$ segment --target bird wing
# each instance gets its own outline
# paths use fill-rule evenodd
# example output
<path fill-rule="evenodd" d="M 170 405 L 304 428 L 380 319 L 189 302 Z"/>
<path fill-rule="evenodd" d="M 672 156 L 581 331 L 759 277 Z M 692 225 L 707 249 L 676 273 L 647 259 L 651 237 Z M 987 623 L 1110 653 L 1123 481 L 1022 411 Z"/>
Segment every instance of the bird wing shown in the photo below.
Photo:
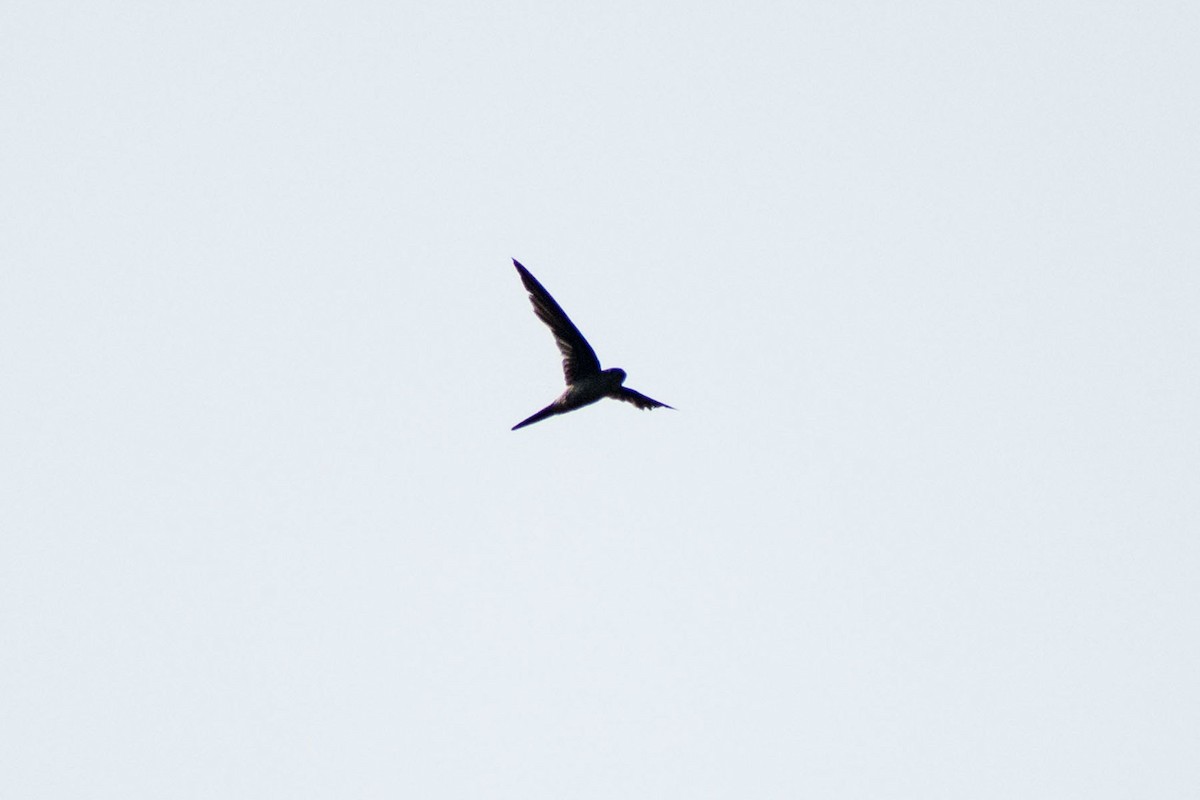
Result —
<path fill-rule="evenodd" d="M 600 363 L 593 349 L 559 305 L 540 283 L 521 263 L 513 259 L 514 264 L 529 295 L 536 315 L 551 329 L 563 359 L 563 371 L 567 384 L 573 384 L 583 377 L 600 372 Z"/>
<path fill-rule="evenodd" d="M 673 409 L 673 407 L 661 402 L 657 401 L 627 387 L 622 386 L 617 391 L 614 397 L 619 400 L 633 404 L 638 408 L 644 410 L 662 407 Z"/>

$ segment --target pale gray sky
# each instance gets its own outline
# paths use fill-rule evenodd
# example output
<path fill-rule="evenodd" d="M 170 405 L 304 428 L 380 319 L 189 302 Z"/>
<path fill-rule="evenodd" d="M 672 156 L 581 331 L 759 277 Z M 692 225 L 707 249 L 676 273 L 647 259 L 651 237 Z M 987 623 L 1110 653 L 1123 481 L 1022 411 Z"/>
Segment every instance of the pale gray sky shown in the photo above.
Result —
<path fill-rule="evenodd" d="M 0 17 L 0 270 L 0 699 L 0 796 L 15 798 L 1195 798 L 1200 792 L 1200 421 L 1200 7 L 1193 2 L 843 3 L 228 3 L 11 2 Z M 557 353 L 509 262 L 514 255 L 532 269 L 629 385 L 680 410 L 646 412 L 611 401 L 513 433 L 510 429 L 562 390 Z"/>

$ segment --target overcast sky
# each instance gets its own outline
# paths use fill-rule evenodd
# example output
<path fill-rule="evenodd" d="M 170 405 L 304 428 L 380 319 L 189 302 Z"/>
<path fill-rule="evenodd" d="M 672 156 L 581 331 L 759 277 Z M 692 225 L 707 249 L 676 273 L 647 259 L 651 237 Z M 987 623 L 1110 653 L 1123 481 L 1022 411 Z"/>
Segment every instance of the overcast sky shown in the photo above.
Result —
<path fill-rule="evenodd" d="M 1195 2 L 439 3 L 16 2 L 0 14 L 0 790 L 5 798 L 1196 798 L 1200 793 L 1200 9 Z M 512 433 L 509 428 L 562 392 L 559 356 L 509 261 L 515 256 L 534 272 L 628 385 L 679 409 L 648 412 L 610 401 Z"/>

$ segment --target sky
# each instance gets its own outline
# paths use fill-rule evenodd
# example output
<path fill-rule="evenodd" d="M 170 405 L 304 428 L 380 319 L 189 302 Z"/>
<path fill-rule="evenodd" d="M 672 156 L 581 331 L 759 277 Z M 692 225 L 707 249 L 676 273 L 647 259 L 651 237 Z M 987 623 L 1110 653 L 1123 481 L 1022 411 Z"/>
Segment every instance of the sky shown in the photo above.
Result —
<path fill-rule="evenodd" d="M 1188 798 L 1200 795 L 1200 268 L 1200 6 L 1189 2 L 835 3 L 261 2 L 16 2 L 0 12 L 0 642 L 0 796 L 18 798 Z M 538 277 L 627 385 L 678 409 L 643 411 L 610 400 L 512 433 L 510 428 L 563 391 L 559 356 L 510 263 L 515 256 Z"/>

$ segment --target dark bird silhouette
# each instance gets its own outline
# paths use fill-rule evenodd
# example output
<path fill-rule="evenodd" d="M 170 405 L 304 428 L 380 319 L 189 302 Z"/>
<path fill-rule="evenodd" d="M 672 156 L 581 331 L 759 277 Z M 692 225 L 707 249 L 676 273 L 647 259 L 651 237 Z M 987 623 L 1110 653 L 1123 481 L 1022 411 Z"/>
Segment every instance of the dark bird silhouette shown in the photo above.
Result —
<path fill-rule="evenodd" d="M 630 403 L 640 409 L 673 408 L 622 385 L 627 375 L 621 368 L 602 369 L 594 350 L 558 304 L 535 277 L 517 259 L 512 260 L 528 293 L 536 315 L 551 329 L 563 359 L 563 367 L 566 389 L 554 402 L 514 426 L 513 431 L 555 415 L 566 413 L 596 402 L 603 398 L 608 397 Z"/>

